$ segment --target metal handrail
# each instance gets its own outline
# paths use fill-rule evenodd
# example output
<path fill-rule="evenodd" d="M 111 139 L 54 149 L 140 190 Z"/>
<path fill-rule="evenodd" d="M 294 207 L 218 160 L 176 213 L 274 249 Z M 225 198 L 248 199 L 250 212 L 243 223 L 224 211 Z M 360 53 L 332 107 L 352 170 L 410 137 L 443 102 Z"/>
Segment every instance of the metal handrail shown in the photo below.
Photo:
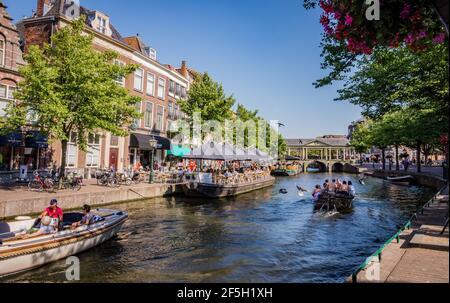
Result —
<path fill-rule="evenodd" d="M 418 214 L 420 213 L 423 215 L 425 209 L 429 207 L 437 199 L 448 186 L 446 185 L 435 195 L 426 203 L 425 203 L 423 207 L 417 211 L 405 225 L 392 237 L 381 246 L 377 251 L 367 258 L 365 262 L 358 267 L 352 274 L 352 283 L 357 283 L 357 277 L 360 272 L 367 268 L 367 266 L 371 263 L 373 259 L 378 257 L 380 263 L 382 258 L 382 254 L 386 247 L 390 244 L 395 240 L 400 244 L 400 237 L 402 233 L 406 230 L 410 230 L 412 226 L 412 222 L 417 220 Z"/>

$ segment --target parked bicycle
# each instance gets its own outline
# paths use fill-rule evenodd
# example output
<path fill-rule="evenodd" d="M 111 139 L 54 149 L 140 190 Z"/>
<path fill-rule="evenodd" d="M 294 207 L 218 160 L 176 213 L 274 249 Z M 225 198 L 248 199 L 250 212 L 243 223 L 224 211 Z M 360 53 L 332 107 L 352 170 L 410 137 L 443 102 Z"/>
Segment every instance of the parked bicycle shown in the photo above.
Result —
<path fill-rule="evenodd" d="M 32 191 L 37 191 L 41 192 L 45 191 L 50 192 L 54 192 L 54 181 L 49 177 L 42 177 L 39 173 L 38 171 L 34 171 L 33 176 L 34 174 L 34 179 L 28 183 L 28 189 Z"/>
<path fill-rule="evenodd" d="M 121 185 L 120 179 L 117 174 L 113 171 L 101 171 L 103 172 L 99 172 L 96 174 L 97 184 L 103 186 L 116 187 L 120 187 Z"/>

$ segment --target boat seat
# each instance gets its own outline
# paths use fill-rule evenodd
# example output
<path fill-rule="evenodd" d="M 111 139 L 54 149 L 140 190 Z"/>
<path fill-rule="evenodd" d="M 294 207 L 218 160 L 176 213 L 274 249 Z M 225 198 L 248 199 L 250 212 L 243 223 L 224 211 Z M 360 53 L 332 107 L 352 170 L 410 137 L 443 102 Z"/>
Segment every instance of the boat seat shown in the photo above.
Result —
<path fill-rule="evenodd" d="M 0 234 L 7 233 L 8 233 L 12 230 L 10 230 L 10 226 L 5 222 L 1 221 L 0 224 Z"/>

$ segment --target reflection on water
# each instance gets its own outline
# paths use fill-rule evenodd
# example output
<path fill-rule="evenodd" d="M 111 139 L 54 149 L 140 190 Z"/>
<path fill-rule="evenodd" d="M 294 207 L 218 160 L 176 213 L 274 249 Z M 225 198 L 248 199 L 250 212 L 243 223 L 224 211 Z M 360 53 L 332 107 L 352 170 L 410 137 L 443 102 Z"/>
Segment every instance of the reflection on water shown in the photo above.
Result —
<path fill-rule="evenodd" d="M 201 201 L 178 197 L 115 205 L 114 208 L 127 210 L 131 216 L 117 238 L 80 255 L 82 282 L 343 282 L 360 263 L 396 232 L 399 226 L 405 223 L 418 206 L 432 197 L 433 191 L 426 188 L 393 186 L 379 179 L 368 179 L 365 186 L 359 185 L 355 176 L 339 176 L 353 180 L 358 192 L 352 212 L 328 218 L 314 212 L 312 200 L 308 192 L 303 198 L 297 194 L 296 184 L 309 189 L 333 176 L 325 174 L 311 174 L 293 178 L 280 178 L 274 187 L 223 201 Z M 66 263 L 61 261 L 32 271 L 2 280 L 9 282 L 64 282 Z M 280 194 L 281 188 L 288 189 L 288 194 Z"/>

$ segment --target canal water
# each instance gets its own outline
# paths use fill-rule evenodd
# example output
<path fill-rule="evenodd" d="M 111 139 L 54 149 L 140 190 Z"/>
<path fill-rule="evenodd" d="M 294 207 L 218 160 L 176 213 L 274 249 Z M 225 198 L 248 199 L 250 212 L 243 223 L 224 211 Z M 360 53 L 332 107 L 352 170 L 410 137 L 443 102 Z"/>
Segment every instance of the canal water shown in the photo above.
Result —
<path fill-rule="evenodd" d="M 405 223 L 421 204 L 429 200 L 434 194 L 433 190 L 425 188 L 396 186 L 379 179 L 368 179 L 365 186 L 360 185 L 354 175 L 307 174 L 291 178 L 279 178 L 274 187 L 244 195 L 230 200 L 220 201 L 196 201 L 181 197 L 120 204 L 112 207 L 129 211 L 130 218 L 116 239 L 79 255 L 81 263 L 81 282 L 330 282 L 344 282 L 354 269 L 396 232 L 399 227 Z M 329 217 L 314 212 L 313 202 L 309 193 L 304 197 L 299 196 L 295 185 L 310 189 L 332 177 L 351 180 L 356 186 L 358 194 L 352 212 Z M 66 261 L 60 261 L 35 270 L 1 280 L 0 282 L 65 282 Z M 280 189 L 288 189 L 288 194 L 280 194 Z"/>

